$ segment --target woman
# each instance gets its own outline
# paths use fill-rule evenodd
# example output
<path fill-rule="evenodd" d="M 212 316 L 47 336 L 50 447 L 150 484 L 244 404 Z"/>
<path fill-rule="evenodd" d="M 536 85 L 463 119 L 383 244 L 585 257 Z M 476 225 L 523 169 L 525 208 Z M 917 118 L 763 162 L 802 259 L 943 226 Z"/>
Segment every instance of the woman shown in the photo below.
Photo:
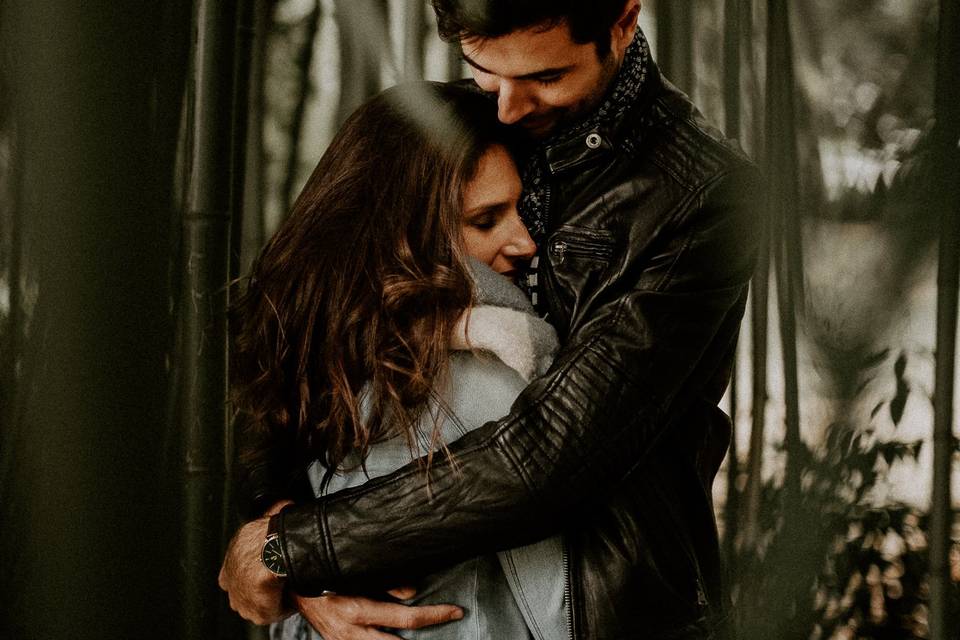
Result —
<path fill-rule="evenodd" d="M 534 315 L 528 301 L 512 283 L 536 249 L 516 211 L 521 185 L 492 102 L 462 87 L 422 83 L 391 89 L 362 106 L 344 125 L 321 160 L 286 221 L 256 261 L 248 289 L 233 310 L 237 330 L 233 369 L 236 404 L 280 446 L 254 452 L 254 457 L 288 450 L 291 468 L 307 468 L 316 495 L 354 486 L 426 455 L 423 472 L 428 474 L 431 458 L 448 442 L 505 413 L 528 380 L 548 366 L 557 343 L 552 328 Z M 464 621 L 414 632 L 418 638 L 567 638 L 562 547 L 556 538 L 533 545 L 471 560 L 423 578 L 415 603 L 455 602 L 465 609 Z M 273 628 L 274 637 L 306 639 L 314 632 L 297 616 Z"/>

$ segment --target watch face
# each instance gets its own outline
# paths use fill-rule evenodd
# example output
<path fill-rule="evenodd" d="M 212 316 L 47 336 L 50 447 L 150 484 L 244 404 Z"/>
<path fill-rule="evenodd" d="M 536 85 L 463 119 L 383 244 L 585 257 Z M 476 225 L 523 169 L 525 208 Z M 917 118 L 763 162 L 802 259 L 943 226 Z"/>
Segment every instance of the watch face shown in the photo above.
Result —
<path fill-rule="evenodd" d="M 265 567 L 275 575 L 281 577 L 285 577 L 287 573 L 286 567 L 282 552 L 281 543 L 278 535 L 274 534 L 267 537 L 261 552 L 261 560 Z"/>

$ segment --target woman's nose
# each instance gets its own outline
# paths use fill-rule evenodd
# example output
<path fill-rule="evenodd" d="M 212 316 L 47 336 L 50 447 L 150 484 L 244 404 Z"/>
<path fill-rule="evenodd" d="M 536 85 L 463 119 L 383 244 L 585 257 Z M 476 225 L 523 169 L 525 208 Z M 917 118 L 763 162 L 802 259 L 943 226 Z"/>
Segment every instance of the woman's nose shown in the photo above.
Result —
<path fill-rule="evenodd" d="M 520 218 L 516 215 L 508 242 L 503 249 L 503 253 L 508 256 L 514 258 L 524 258 L 531 259 L 536 253 L 536 245 L 529 233 L 526 227 Z"/>

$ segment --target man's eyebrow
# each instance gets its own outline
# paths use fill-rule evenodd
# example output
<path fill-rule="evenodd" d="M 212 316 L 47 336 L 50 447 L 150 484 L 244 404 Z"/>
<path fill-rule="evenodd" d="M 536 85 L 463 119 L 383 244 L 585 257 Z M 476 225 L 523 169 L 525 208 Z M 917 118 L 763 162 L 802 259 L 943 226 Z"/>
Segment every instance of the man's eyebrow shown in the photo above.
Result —
<path fill-rule="evenodd" d="M 553 67 L 529 73 L 516 76 L 510 76 L 511 79 L 521 80 L 536 79 L 553 76 L 563 75 L 572 69 L 574 65 L 569 65 L 561 67 Z M 462 52 L 461 57 L 467 64 L 481 72 L 493 75 L 498 75 L 482 66 L 472 59 L 466 54 Z"/>

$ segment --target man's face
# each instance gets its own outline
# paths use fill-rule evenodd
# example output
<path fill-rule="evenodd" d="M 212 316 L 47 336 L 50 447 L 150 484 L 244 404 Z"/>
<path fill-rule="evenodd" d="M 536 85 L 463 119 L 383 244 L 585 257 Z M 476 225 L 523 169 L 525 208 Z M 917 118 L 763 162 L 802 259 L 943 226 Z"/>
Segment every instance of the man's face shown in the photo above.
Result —
<path fill-rule="evenodd" d="M 503 123 L 520 126 L 533 138 L 543 138 L 565 124 L 578 120 L 599 103 L 619 67 L 621 48 L 615 43 L 612 51 L 601 60 L 594 43 L 579 44 L 572 39 L 568 25 L 564 22 L 549 29 L 535 28 L 513 32 L 497 38 L 466 38 L 461 41 L 465 58 L 480 88 L 498 95 L 498 117 Z"/>

